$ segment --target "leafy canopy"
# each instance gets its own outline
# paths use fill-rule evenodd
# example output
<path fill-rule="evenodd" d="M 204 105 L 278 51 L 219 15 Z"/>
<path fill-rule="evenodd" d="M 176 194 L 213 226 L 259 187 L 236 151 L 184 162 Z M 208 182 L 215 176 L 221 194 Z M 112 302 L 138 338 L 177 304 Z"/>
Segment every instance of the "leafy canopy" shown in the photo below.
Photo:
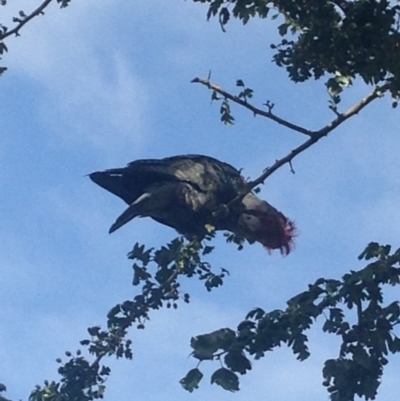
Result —
<path fill-rule="evenodd" d="M 329 85 L 346 86 L 356 77 L 361 77 L 366 84 L 379 85 L 388 84 L 393 98 L 397 100 L 400 94 L 400 6 L 397 1 L 358 0 L 354 1 L 344 0 L 278 0 L 274 1 L 258 0 L 192 0 L 196 2 L 209 3 L 208 17 L 217 16 L 224 30 L 231 17 L 237 18 L 245 24 L 255 17 L 276 19 L 283 20 L 277 29 L 283 40 L 271 46 L 276 52 L 272 59 L 278 66 L 286 68 L 290 79 L 296 82 L 302 82 L 311 78 L 318 79 L 326 74 L 335 75 L 334 81 L 328 81 Z"/>

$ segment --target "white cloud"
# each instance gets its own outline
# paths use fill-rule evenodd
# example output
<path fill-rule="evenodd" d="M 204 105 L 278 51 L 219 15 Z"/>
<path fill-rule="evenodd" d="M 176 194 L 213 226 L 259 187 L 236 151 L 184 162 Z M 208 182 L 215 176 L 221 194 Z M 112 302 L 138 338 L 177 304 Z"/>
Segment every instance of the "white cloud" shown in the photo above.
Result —
<path fill-rule="evenodd" d="M 114 70 L 108 78 L 104 76 L 97 66 L 90 67 L 81 65 L 69 72 L 71 79 L 61 81 L 61 85 L 53 87 L 41 108 L 42 119 L 49 124 L 49 128 L 56 132 L 60 122 L 65 124 L 61 134 L 63 138 L 75 145 L 80 142 L 86 142 L 93 147 L 105 151 L 120 151 L 127 147 L 137 148 L 142 147 L 146 140 L 146 108 L 148 99 L 144 86 L 131 72 L 129 67 L 121 55 L 115 55 L 113 65 Z M 55 104 L 55 113 L 47 109 L 49 104 Z"/>
<path fill-rule="evenodd" d="M 123 54 L 110 48 L 105 51 L 99 51 L 102 35 L 106 34 L 107 3 L 101 13 L 87 6 L 82 9 L 71 4 L 67 9 L 59 10 L 50 8 L 44 17 L 37 19 L 24 29 L 22 38 L 10 40 L 10 54 L 5 61 L 10 68 L 9 77 L 28 77 L 42 87 L 37 100 L 44 126 L 65 141 L 75 146 L 83 143 L 107 153 L 121 151 L 125 146 L 137 147 L 143 146 L 149 136 L 147 115 L 148 95 L 145 83 L 135 74 L 134 67 Z M 95 24 L 91 24 L 93 13 L 99 14 Z"/>

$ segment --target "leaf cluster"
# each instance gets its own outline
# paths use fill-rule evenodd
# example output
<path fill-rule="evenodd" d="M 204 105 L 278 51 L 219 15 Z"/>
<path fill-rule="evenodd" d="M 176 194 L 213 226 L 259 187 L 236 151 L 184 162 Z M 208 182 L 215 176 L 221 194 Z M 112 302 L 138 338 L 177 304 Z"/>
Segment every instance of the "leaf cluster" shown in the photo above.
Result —
<path fill-rule="evenodd" d="M 57 370 L 62 379 L 58 382 L 54 381 L 49 382 L 45 381 L 43 387 L 38 385 L 32 392 L 28 401 L 90 401 L 103 398 L 105 390 L 105 382 L 110 373 L 110 369 L 105 366 L 100 366 L 97 362 L 92 364 L 81 355 L 81 351 L 79 349 L 74 357 L 68 350 L 65 354 L 70 359 Z M 60 358 L 56 361 L 61 364 L 62 360 Z"/>
<path fill-rule="evenodd" d="M 374 399 L 381 381 L 384 366 L 388 363 L 387 354 L 400 352 L 400 339 L 395 332 L 395 326 L 400 323 L 400 309 L 398 300 L 385 305 L 381 288 L 388 284 L 393 286 L 400 284 L 400 249 L 391 254 L 389 246 L 382 246 L 372 242 L 359 257 L 366 260 L 375 259 L 364 268 L 344 275 L 341 280 L 320 278 L 305 291 L 290 299 L 285 310 L 275 310 L 267 312 L 260 308 L 253 309 L 238 326 L 236 330 L 225 328 L 195 337 L 191 339 L 192 356 L 201 362 L 207 360 L 217 360 L 224 365 L 215 371 L 210 380 L 227 390 L 234 391 L 239 389 L 239 374 L 246 374 L 251 368 L 251 357 L 255 360 L 262 358 L 268 352 L 284 344 L 291 348 L 297 359 L 303 361 L 309 357 L 308 338 L 306 334 L 318 317 L 324 318 L 323 331 L 338 336 L 341 340 L 339 356 L 326 361 L 323 370 L 324 386 L 326 386 L 332 401 L 353 401 L 356 396 L 363 397 L 367 400 Z M 198 367 L 191 371 L 181 381 L 182 386 L 189 391 L 197 388 L 203 376 Z M 346 317 L 345 309 L 355 311 L 355 316 Z"/>
<path fill-rule="evenodd" d="M 219 16 L 220 25 L 224 28 L 232 16 L 240 20 L 245 24 L 253 17 L 265 18 L 273 11 L 272 19 L 279 17 L 282 22 L 277 28 L 279 34 L 283 39 L 278 43 L 270 45 L 276 52 L 272 59 L 277 65 L 286 69 L 291 80 L 295 82 L 302 82 L 312 78 L 317 79 L 326 74 L 344 76 L 348 81 L 360 76 L 365 83 L 373 85 L 389 84 L 393 99 L 397 100 L 400 94 L 400 8 L 398 1 L 380 0 L 332 0 L 277 0 L 273 1 L 255 0 L 192 0 L 197 2 L 210 4 L 207 17 Z"/>
<path fill-rule="evenodd" d="M 6 391 L 7 388 L 6 387 L 4 384 L 0 383 L 0 401 L 10 401 L 10 400 L 2 396 L 1 393 Z"/>
<path fill-rule="evenodd" d="M 206 361 L 218 361 L 221 366 L 212 373 L 210 381 L 229 391 L 239 391 L 240 377 L 252 369 L 252 359 L 259 360 L 269 352 L 284 344 L 290 348 L 298 360 L 303 361 L 310 356 L 307 333 L 318 318 L 325 319 L 322 331 L 338 336 L 341 340 L 338 357 L 326 360 L 323 370 L 323 381 L 333 401 L 353 401 L 356 396 L 374 400 L 381 381 L 384 366 L 388 363 L 388 353 L 400 353 L 400 339 L 394 329 L 400 322 L 400 309 L 398 301 L 384 304 L 382 289 L 384 285 L 398 285 L 400 281 L 400 249 L 392 254 L 390 247 L 371 242 L 359 257 L 371 262 L 364 268 L 344 275 L 341 280 L 320 278 L 306 290 L 288 301 L 286 309 L 267 312 L 260 307 L 250 311 L 236 329 L 224 328 L 205 334 L 195 336 L 191 340 L 192 355 L 198 362 L 197 366 L 189 371 L 180 382 L 183 388 L 191 392 L 198 388 L 203 376 L 198 365 Z M 30 396 L 30 401 L 91 401 L 103 398 L 106 389 L 105 383 L 111 372 L 110 368 L 100 363 L 105 356 L 133 359 L 132 341 L 127 337 L 129 328 L 133 325 L 143 330 L 152 310 L 163 308 L 178 308 L 178 301 L 190 302 L 190 295 L 182 290 L 178 278 L 182 276 L 199 278 L 208 290 L 220 286 L 227 271 L 223 269 L 217 274 L 212 272 L 208 263 L 203 261 L 203 257 L 214 250 L 207 242 L 213 237 L 211 233 L 202 243 L 196 240 L 188 241 L 179 237 L 157 250 L 136 244 L 127 256 L 133 263 L 133 286 L 141 286 L 141 293 L 132 299 L 116 305 L 109 311 L 106 330 L 97 326 L 87 329 L 90 337 L 80 342 L 95 359 L 91 362 L 79 350 L 74 354 L 66 352 L 67 362 L 57 359 L 59 366 L 60 382 L 45 382 L 43 386 L 37 386 Z M 2 396 L 1 401 L 10 401 Z"/>
<path fill-rule="evenodd" d="M 215 90 L 213 90 L 211 96 L 211 101 L 220 101 L 220 121 L 226 125 L 234 125 L 235 119 L 231 111 L 231 108 L 229 100 L 226 96 L 222 96 Z M 239 79 L 236 82 L 236 86 L 243 89 L 235 96 L 238 100 L 247 103 L 248 99 L 252 98 L 254 93 L 253 89 L 245 86 L 243 80 Z"/>
<path fill-rule="evenodd" d="M 88 331 L 90 338 L 85 339 L 80 342 L 95 359 L 91 362 L 78 350 L 74 356 L 69 350 L 65 354 L 68 359 L 64 364 L 61 358 L 56 360 L 60 365 L 58 372 L 61 377 L 60 381 L 45 382 L 43 386 L 37 386 L 30 396 L 30 401 L 92 401 L 96 399 L 103 398 L 106 387 L 105 382 L 110 373 L 110 368 L 99 363 L 106 356 L 114 356 L 120 358 L 133 359 L 132 340 L 127 338 L 128 330 L 132 325 L 136 325 L 137 329 L 144 329 L 146 323 L 150 318 L 150 312 L 163 307 L 177 309 L 179 300 L 185 303 L 190 303 L 190 295 L 182 290 L 179 280 L 181 276 L 191 277 L 195 276 L 204 283 L 205 288 L 209 291 L 223 284 L 223 280 L 228 271 L 222 268 L 219 274 L 213 272 L 209 263 L 204 261 L 203 257 L 211 253 L 215 248 L 207 243 L 213 238 L 213 231 L 209 227 L 209 233 L 202 242 L 195 240 L 189 241 L 181 237 L 176 238 L 168 244 L 157 250 L 136 243 L 127 257 L 133 262 L 133 273 L 132 286 L 141 286 L 141 292 L 131 300 L 127 300 L 113 307 L 109 312 L 107 318 L 107 329 L 102 329 L 98 326 L 90 327 Z"/>

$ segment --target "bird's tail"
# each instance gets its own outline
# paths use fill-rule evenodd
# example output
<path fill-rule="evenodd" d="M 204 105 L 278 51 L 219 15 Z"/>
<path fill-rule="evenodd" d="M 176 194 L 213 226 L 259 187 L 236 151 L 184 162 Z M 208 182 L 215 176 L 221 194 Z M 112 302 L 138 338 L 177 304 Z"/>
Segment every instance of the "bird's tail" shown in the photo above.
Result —
<path fill-rule="evenodd" d="M 104 189 L 119 197 L 125 201 L 126 203 L 131 204 L 135 200 L 134 196 L 124 183 L 123 179 L 124 180 L 121 169 L 111 169 L 113 170 L 108 170 L 89 174 L 89 178 L 95 183 Z"/>
<path fill-rule="evenodd" d="M 109 233 L 112 233 L 127 223 L 134 218 L 138 216 L 143 216 L 145 213 L 146 205 L 152 195 L 149 193 L 145 193 L 136 200 L 119 216 L 115 222 L 110 228 Z"/>

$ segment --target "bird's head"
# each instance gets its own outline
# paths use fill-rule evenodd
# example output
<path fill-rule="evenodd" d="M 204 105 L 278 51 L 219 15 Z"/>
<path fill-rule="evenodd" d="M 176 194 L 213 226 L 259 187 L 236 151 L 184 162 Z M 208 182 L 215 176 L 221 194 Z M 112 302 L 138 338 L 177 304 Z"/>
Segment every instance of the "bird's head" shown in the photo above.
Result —
<path fill-rule="evenodd" d="M 239 218 L 239 225 L 245 237 L 250 240 L 260 242 L 269 252 L 278 248 L 283 255 L 287 255 L 294 249 L 294 238 L 296 235 L 296 229 L 295 224 L 276 209 L 264 201 L 260 201 L 255 204 L 251 201 L 251 208 L 246 208 L 242 212 Z"/>

